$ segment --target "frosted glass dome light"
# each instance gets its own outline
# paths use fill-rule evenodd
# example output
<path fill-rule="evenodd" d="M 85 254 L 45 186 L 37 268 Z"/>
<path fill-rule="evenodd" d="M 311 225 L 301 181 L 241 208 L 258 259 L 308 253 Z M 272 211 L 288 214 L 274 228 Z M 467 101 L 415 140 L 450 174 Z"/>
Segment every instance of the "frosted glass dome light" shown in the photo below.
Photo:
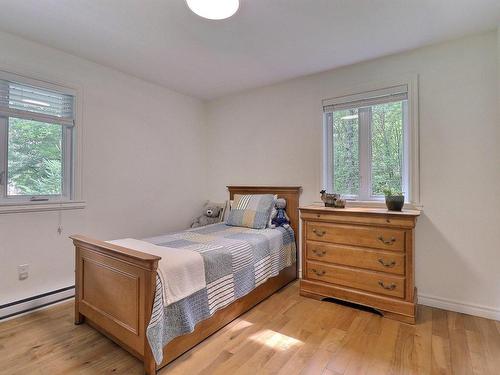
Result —
<path fill-rule="evenodd" d="M 228 18 L 235 14 L 239 7 L 239 0 L 186 0 L 188 7 L 196 14 L 204 18 L 214 20 L 220 20 Z"/>

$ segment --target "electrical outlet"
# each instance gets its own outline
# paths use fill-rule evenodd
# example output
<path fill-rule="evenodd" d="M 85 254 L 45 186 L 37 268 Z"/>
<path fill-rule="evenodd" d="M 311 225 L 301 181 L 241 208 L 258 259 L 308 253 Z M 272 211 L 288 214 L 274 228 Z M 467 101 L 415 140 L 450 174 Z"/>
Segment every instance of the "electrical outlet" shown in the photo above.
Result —
<path fill-rule="evenodd" d="M 29 276 L 29 265 L 27 264 L 22 264 L 24 265 L 20 265 L 16 268 L 18 268 L 18 276 L 19 280 L 24 280 L 28 278 Z"/>

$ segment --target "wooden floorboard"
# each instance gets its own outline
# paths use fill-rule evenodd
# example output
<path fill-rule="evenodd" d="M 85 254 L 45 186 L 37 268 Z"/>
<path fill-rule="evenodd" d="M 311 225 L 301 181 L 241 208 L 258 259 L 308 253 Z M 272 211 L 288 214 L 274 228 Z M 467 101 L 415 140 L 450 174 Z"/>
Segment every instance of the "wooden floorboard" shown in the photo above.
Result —
<path fill-rule="evenodd" d="M 160 371 L 159 374 L 233 374 L 244 375 L 267 374 L 324 374 L 328 375 L 377 374 L 451 374 L 500 375 L 500 323 L 491 320 L 420 306 L 417 324 L 413 326 L 380 317 L 376 315 L 327 302 L 318 301 L 299 296 L 297 283 L 293 283 L 260 304 Z M 115 344 L 85 324 L 78 326 L 73 325 L 73 303 L 69 301 L 19 318 L 0 323 L 0 374 L 17 375 L 37 374 L 44 375 L 73 374 L 89 375 L 102 374 L 143 374 L 142 364 Z"/>

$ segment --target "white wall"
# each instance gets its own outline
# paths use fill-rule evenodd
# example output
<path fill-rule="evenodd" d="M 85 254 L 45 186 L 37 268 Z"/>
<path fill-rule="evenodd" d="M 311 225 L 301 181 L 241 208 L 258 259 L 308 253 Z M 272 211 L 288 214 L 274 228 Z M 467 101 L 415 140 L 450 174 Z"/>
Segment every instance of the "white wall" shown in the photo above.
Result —
<path fill-rule="evenodd" d="M 83 99 L 83 122 L 77 125 L 83 127 L 83 194 L 88 206 L 82 210 L 62 212 L 63 234 L 57 235 L 58 212 L 0 214 L 0 304 L 9 302 L 74 284 L 74 253 L 68 235 L 76 233 L 87 234 L 104 240 L 127 236 L 139 238 L 187 227 L 192 217 L 198 213 L 205 193 L 205 108 L 202 102 L 50 48 L 0 32 L 0 69 L 82 88 Z M 24 281 L 17 281 L 17 265 L 30 264 L 30 278 Z"/>
<path fill-rule="evenodd" d="M 500 128 L 497 115 L 498 93 L 497 31 L 495 31 L 305 77 L 215 100 L 208 104 L 209 143 L 212 150 L 209 166 L 209 188 L 213 199 L 224 199 L 224 186 L 230 184 L 302 185 L 304 189 L 301 199 L 303 205 L 318 200 L 321 180 L 322 99 L 338 96 L 362 84 L 397 78 L 402 75 L 419 73 L 421 199 L 425 211 L 418 222 L 416 240 L 416 282 L 422 302 L 474 313 L 500 318 L 500 189 Z"/>
<path fill-rule="evenodd" d="M 0 214 L 0 304 L 27 297 L 73 284 L 73 251 L 68 234 L 83 233 L 99 238 L 142 237 L 186 227 L 199 208 L 204 197 L 225 200 L 227 184 L 301 185 L 304 189 L 301 199 L 302 205 L 317 200 L 321 184 L 321 143 L 322 129 L 321 100 L 365 83 L 382 81 L 409 73 L 418 73 L 420 78 L 421 202 L 425 209 L 418 223 L 416 245 L 417 286 L 424 302 L 500 318 L 500 230 L 500 197 L 498 193 L 500 182 L 500 129 L 497 109 L 500 105 L 500 30 L 466 38 L 249 91 L 208 103 L 207 108 L 199 101 L 41 45 L 0 32 L 0 69 L 81 87 L 83 95 L 83 191 L 88 206 L 82 210 L 62 212 L 63 235 L 57 235 L 58 212 Z M 18 281 L 16 266 L 29 263 L 31 272 L 29 280 Z"/>

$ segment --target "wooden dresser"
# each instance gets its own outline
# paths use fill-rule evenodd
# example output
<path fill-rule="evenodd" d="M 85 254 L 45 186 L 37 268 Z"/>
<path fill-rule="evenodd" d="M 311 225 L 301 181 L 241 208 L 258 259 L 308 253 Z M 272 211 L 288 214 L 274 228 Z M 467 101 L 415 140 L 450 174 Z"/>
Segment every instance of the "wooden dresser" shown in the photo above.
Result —
<path fill-rule="evenodd" d="M 385 316 L 409 323 L 415 323 L 417 298 L 414 280 L 414 230 L 419 211 L 407 210 L 400 212 L 392 212 L 385 209 L 357 208 L 334 209 L 321 206 L 308 206 L 299 208 L 302 222 L 302 279 L 300 285 L 301 295 L 318 299 L 331 297 L 372 307 L 378 310 Z"/>

